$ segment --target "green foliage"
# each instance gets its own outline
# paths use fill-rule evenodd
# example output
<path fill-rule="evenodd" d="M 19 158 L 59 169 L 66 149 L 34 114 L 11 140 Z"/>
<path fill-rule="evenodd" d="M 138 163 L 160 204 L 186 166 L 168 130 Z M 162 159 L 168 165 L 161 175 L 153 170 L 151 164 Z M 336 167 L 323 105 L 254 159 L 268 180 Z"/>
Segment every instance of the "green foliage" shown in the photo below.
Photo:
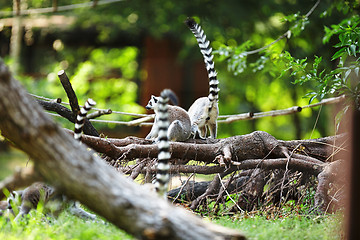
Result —
<path fill-rule="evenodd" d="M 97 100 L 97 108 L 110 108 L 115 107 L 116 110 L 138 113 L 144 109 L 136 104 L 137 94 L 137 87 L 136 83 L 130 80 L 135 78 L 138 70 L 138 65 L 136 59 L 138 51 L 135 47 L 128 47 L 124 49 L 116 49 L 114 48 L 109 50 L 101 49 L 95 49 L 91 52 L 88 60 L 79 64 L 71 78 L 72 85 L 78 94 L 80 99 L 85 99 L 87 96 Z"/>
<path fill-rule="evenodd" d="M 226 58 L 228 69 L 228 71 L 232 72 L 236 75 L 237 75 L 244 72 L 244 71 L 247 67 L 247 55 L 243 53 L 247 50 L 254 45 L 251 41 L 247 41 L 242 44 L 238 46 L 234 47 L 230 47 L 225 45 L 220 46 L 218 50 L 213 53 L 219 55 L 218 61 L 224 61 Z"/>
<path fill-rule="evenodd" d="M 282 72 L 285 73 L 291 70 L 291 75 L 296 76 L 295 84 L 299 84 L 301 85 L 309 81 L 315 81 L 317 84 L 317 90 L 313 92 L 308 93 L 307 96 L 310 96 L 310 103 L 315 97 L 322 99 L 327 96 L 335 94 L 336 95 L 345 94 L 356 99 L 359 97 L 359 89 L 360 83 L 358 80 L 360 64 L 358 56 L 360 51 L 360 27 L 358 26 L 360 22 L 360 17 L 356 15 L 344 20 L 340 24 L 331 26 L 331 28 L 325 27 L 325 35 L 323 39 L 323 43 L 328 43 L 333 35 L 338 36 L 339 42 L 334 47 L 340 49 L 333 55 L 331 60 L 338 60 L 338 65 L 334 70 L 328 71 L 319 67 L 323 59 L 320 57 L 315 56 L 312 66 L 309 67 L 307 59 L 297 59 L 291 56 L 289 52 L 285 52 L 284 57 L 287 61 L 287 68 Z M 345 61 L 350 57 L 354 57 L 355 59 L 351 61 Z M 353 76 L 350 75 L 354 72 Z"/>
<path fill-rule="evenodd" d="M 143 113 L 145 109 L 136 103 L 138 96 L 138 86 L 135 81 L 138 77 L 139 72 L 137 59 L 139 50 L 135 47 L 115 48 L 93 48 L 95 49 L 84 48 L 78 49 L 71 54 L 70 53 L 73 49 L 65 47 L 58 51 L 64 60 L 58 63 L 51 61 L 46 70 L 47 78 L 39 79 L 34 79 L 31 77 L 21 75 L 18 78 L 26 87 L 28 91 L 34 94 L 51 98 L 55 98 L 60 97 L 63 101 L 67 101 L 67 96 L 56 74 L 61 68 L 65 70 L 77 95 L 80 105 L 84 104 L 87 98 L 93 98 L 97 103 L 96 108 L 108 109 L 109 108 L 118 111 L 137 113 Z M 113 120 L 126 120 L 128 117 L 112 114 L 108 116 L 103 116 L 102 119 Z M 73 124 L 62 121 L 67 127 L 73 128 Z M 84 62 L 75 62 L 80 58 L 84 58 Z M 114 127 L 110 123 L 109 127 Z"/>
<path fill-rule="evenodd" d="M 250 214 L 251 215 L 242 215 L 231 217 L 226 217 L 214 220 L 214 222 L 223 226 L 236 229 L 244 233 L 249 240 L 254 239 L 260 240 L 263 239 L 342 239 L 341 222 L 342 217 L 341 214 L 318 216 L 312 216 L 296 215 L 285 217 L 278 217 L 274 219 L 269 219 L 265 216 L 254 215 Z"/>
<path fill-rule="evenodd" d="M 290 34 L 294 35 L 294 37 L 299 36 L 302 31 L 304 31 L 306 25 L 310 23 L 309 22 L 308 17 L 304 15 L 301 15 L 298 13 L 294 14 L 292 14 L 284 17 L 284 21 L 292 24 L 289 29 L 290 33 L 289 31 L 288 37 L 290 38 Z"/>
<path fill-rule="evenodd" d="M 43 239 L 88 239 L 86 240 L 95 239 L 134 239 L 132 237 L 116 228 L 116 227 L 110 224 L 103 224 L 99 222 L 87 221 L 78 218 L 65 211 L 57 219 L 45 217 L 40 211 L 32 211 L 32 215 L 20 220 L 18 223 L 11 221 L 7 221 L 5 217 L 0 217 L 0 239 L 5 239 L 9 240 L 16 239 L 32 240 Z"/>

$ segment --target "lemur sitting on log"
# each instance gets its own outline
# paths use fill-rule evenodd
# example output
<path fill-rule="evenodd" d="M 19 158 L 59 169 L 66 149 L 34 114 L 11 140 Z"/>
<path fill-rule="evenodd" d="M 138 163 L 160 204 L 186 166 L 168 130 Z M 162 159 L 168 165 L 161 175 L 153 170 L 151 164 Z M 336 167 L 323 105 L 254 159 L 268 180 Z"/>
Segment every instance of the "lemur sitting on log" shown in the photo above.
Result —
<path fill-rule="evenodd" d="M 209 128 L 211 138 L 216 138 L 217 134 L 217 119 L 219 114 L 218 103 L 218 96 L 219 90 L 218 86 L 219 82 L 217 79 L 217 73 L 214 68 L 214 64 L 213 60 L 212 49 L 210 46 L 210 42 L 206 39 L 206 36 L 200 25 L 197 24 L 194 19 L 188 18 L 185 22 L 195 36 L 199 46 L 202 54 L 204 58 L 205 65 L 208 73 L 209 83 L 209 95 L 205 97 L 198 98 L 190 107 L 188 113 L 190 117 L 192 126 L 192 133 L 195 137 L 200 136 L 200 138 L 206 138 L 207 132 L 207 128 Z"/>
<path fill-rule="evenodd" d="M 185 141 L 190 138 L 191 132 L 191 121 L 189 115 L 186 110 L 180 107 L 176 106 L 168 105 L 168 119 L 170 124 L 167 132 L 167 136 L 170 141 Z M 160 97 L 156 97 L 152 95 L 145 109 L 153 109 L 155 113 L 155 119 L 154 123 L 150 132 L 146 137 L 146 139 L 150 139 L 155 141 L 158 137 L 159 131 L 159 126 L 158 122 L 161 121 L 161 116 L 159 108 L 159 103 Z M 174 104 L 177 104 L 176 94 L 172 94 L 174 95 L 169 96 Z"/>

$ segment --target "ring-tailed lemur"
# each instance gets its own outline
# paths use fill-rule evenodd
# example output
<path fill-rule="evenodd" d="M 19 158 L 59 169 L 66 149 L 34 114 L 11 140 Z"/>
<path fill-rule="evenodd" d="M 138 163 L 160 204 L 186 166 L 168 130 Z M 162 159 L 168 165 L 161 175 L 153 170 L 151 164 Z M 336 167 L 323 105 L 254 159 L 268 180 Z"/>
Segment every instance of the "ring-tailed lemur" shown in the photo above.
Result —
<path fill-rule="evenodd" d="M 207 132 L 208 127 L 210 132 L 210 137 L 216 138 L 217 134 L 217 119 L 219 114 L 218 105 L 218 96 L 219 90 L 218 86 L 219 82 L 217 79 L 217 73 L 214 68 L 214 64 L 213 60 L 212 49 L 210 46 L 210 42 L 206 39 L 206 36 L 200 25 L 197 24 L 194 19 L 188 17 L 185 22 L 186 24 L 195 36 L 203 56 L 206 67 L 208 73 L 209 83 L 209 93 L 208 97 L 202 97 L 197 99 L 189 108 L 188 113 L 191 119 L 192 129 L 192 133 L 195 137 L 199 134 L 201 138 L 206 138 Z"/>
<path fill-rule="evenodd" d="M 167 136 L 170 141 L 185 141 L 190 138 L 191 132 L 191 121 L 189 115 L 186 110 L 182 108 L 177 106 L 173 106 L 169 105 L 168 108 L 168 117 L 170 125 L 167 132 Z M 148 139 L 156 140 L 158 136 L 159 131 L 157 122 L 159 121 L 159 101 L 160 97 L 156 97 L 152 95 L 145 109 L 153 109 L 155 113 L 155 120 L 152 128 L 150 132 L 145 138 Z M 176 104 L 175 99 L 172 99 L 173 103 Z M 176 95 L 172 96 L 173 97 Z"/>
<path fill-rule="evenodd" d="M 75 124 L 74 135 L 74 139 L 77 140 L 81 140 L 82 132 L 84 124 L 84 122 L 88 112 L 90 111 L 92 107 L 96 105 L 96 102 L 90 98 L 85 102 L 84 107 L 81 108 L 79 113 L 76 118 Z"/>
<path fill-rule="evenodd" d="M 96 105 L 96 102 L 90 98 L 88 98 L 84 105 L 85 106 L 80 109 L 79 115 L 78 113 L 75 123 L 74 135 L 74 139 L 80 141 L 82 136 L 84 123 L 88 113 L 91 109 L 93 107 Z M 70 201 L 70 212 L 75 215 L 79 216 L 83 218 L 94 219 L 96 218 L 96 215 L 88 213 L 80 207 L 80 203 L 77 201 Z"/>
<path fill-rule="evenodd" d="M 36 182 L 22 191 L 20 194 L 21 198 L 21 203 L 20 210 L 18 214 L 15 219 L 16 220 L 25 215 L 29 213 L 32 208 L 36 209 L 38 204 L 41 200 L 46 205 L 50 200 L 55 203 L 49 208 L 57 208 L 55 209 L 51 209 L 57 212 L 62 211 L 66 203 L 71 213 L 80 217 L 94 220 L 96 219 L 96 215 L 89 213 L 79 207 L 79 202 L 75 201 L 67 200 L 65 196 L 58 194 L 54 188 L 42 182 Z M 75 122 L 74 137 L 75 140 L 79 140 L 81 139 L 84 121 L 88 112 L 94 105 L 95 107 L 96 102 L 89 98 L 86 102 L 84 106 L 80 110 Z M 11 203 L 9 207 L 11 210 Z M 59 201 L 56 203 L 54 202 Z"/>
<path fill-rule="evenodd" d="M 35 182 L 20 193 L 21 199 L 21 204 L 19 210 L 19 212 L 16 217 L 15 220 L 16 221 L 21 217 L 29 213 L 31 209 L 36 209 L 39 202 L 43 202 L 45 205 L 51 197 L 53 197 L 54 192 L 55 192 L 54 188 L 42 182 Z M 8 208 L 12 208 L 11 204 Z"/>
<path fill-rule="evenodd" d="M 164 89 L 161 93 L 158 99 L 158 120 L 156 124 L 158 125 L 158 155 L 157 172 L 156 177 L 155 188 L 159 195 L 166 198 L 167 189 L 170 176 L 169 175 L 169 171 L 170 167 L 169 162 L 170 157 L 171 157 L 169 149 L 170 148 L 168 136 L 169 122 L 169 104 L 168 106 L 169 99 L 176 100 L 176 95 L 169 89 Z"/>

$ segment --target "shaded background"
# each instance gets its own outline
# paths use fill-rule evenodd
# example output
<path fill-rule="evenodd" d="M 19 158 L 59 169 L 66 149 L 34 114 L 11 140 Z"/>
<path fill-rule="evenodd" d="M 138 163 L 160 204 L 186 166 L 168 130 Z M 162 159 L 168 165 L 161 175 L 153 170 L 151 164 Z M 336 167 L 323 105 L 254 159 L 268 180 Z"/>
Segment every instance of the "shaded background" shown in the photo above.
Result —
<path fill-rule="evenodd" d="M 294 20 L 307 13 L 314 5 L 316 1 L 280 0 L 241 1 L 237 0 L 216 1 L 200 0 L 185 1 L 151 0 L 119 1 L 102 5 L 92 2 L 90 7 L 76 8 L 74 4 L 89 2 L 85 0 L 61 0 L 56 1 L 34 0 L 22 0 L 20 5 L 16 4 L 20 1 L 1 1 L 0 6 L 0 55 L 12 68 L 17 77 L 30 93 L 50 98 L 61 98 L 67 102 L 67 97 L 57 77 L 57 72 L 63 68 L 69 77 L 81 105 L 90 97 L 97 101 L 97 108 L 109 108 L 113 110 L 136 113 L 146 113 L 144 108 L 151 94 L 158 95 L 163 88 L 172 88 L 179 97 L 181 106 L 187 109 L 195 99 L 208 94 L 208 84 L 207 75 L 201 54 L 194 36 L 184 23 L 187 16 L 194 17 L 204 30 L 213 47 L 215 56 L 215 65 L 220 83 L 220 94 L 219 101 L 220 115 L 267 111 L 286 108 L 297 105 L 302 106 L 308 104 L 309 100 L 303 96 L 316 87 L 313 82 L 294 86 L 295 79 L 289 73 L 281 75 L 286 65 L 279 56 L 285 51 L 289 51 L 295 57 L 313 59 L 315 55 L 324 57 L 324 61 L 320 64 L 329 69 L 334 69 L 337 63 L 329 61 L 336 50 L 333 46 L 337 39 L 332 39 L 327 43 L 323 43 L 324 27 L 339 23 L 346 16 L 348 12 L 330 11 L 329 6 L 333 1 L 321 1 L 309 18 L 304 20 L 301 26 L 294 26 Z M 298 114 L 284 116 L 273 118 L 269 117 L 256 120 L 240 121 L 229 124 L 219 124 L 218 138 L 249 133 L 256 130 L 265 131 L 280 139 L 293 139 L 314 138 L 334 134 L 334 123 L 327 120 L 331 113 L 330 108 L 326 106 L 312 109 L 307 109 Z M 149 127 L 130 127 L 114 124 L 94 123 L 95 127 L 109 137 L 124 137 L 130 135 L 143 137 L 150 131 Z M 241 61 L 226 56 L 228 50 L 236 55 L 246 50 L 258 49 L 273 41 L 289 29 L 293 29 L 292 38 L 285 38 L 263 51 L 249 56 Z M 27 9 L 50 8 L 50 13 L 38 13 L 16 17 Z M 100 119 L 125 121 L 132 120 L 129 116 L 113 114 Z M 72 129 L 74 125 L 58 118 L 54 118 L 66 127 Z M 73 5 L 74 9 L 66 11 L 56 11 L 65 5 Z M 8 146 L 3 144 L 4 150 Z"/>

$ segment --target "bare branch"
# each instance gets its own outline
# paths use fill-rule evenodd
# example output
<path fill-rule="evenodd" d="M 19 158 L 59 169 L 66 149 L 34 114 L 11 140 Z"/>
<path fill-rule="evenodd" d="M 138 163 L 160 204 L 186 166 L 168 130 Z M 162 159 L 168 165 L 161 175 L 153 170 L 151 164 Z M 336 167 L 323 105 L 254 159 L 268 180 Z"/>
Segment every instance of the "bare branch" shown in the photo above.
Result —
<path fill-rule="evenodd" d="M 342 96 L 332 98 L 324 99 L 318 103 L 307 105 L 302 107 L 298 106 L 294 106 L 286 109 L 269 111 L 265 112 L 253 113 L 247 113 L 232 115 L 225 115 L 219 116 L 219 119 L 223 118 L 227 118 L 224 120 L 218 120 L 218 123 L 230 123 L 235 121 L 244 120 L 254 119 L 266 117 L 272 117 L 286 115 L 297 113 L 302 111 L 302 109 L 315 107 L 323 105 L 332 104 L 338 103 L 344 100 L 345 100 L 345 95 L 340 95 Z"/>
<path fill-rule="evenodd" d="M 68 97 L 71 108 L 74 114 L 78 114 L 80 110 L 77 97 L 73 89 L 69 79 L 64 70 L 60 70 L 58 73 L 58 76 L 63 87 Z"/>
<path fill-rule="evenodd" d="M 248 120 L 266 117 L 273 117 L 291 114 L 297 113 L 302 111 L 302 109 L 315 107 L 323 105 L 339 103 L 345 99 L 345 95 L 340 95 L 342 96 L 332 98 L 324 99 L 318 103 L 307 105 L 302 107 L 298 106 L 291 107 L 286 109 L 277 110 L 265 112 L 253 113 L 252 112 L 239 114 L 229 115 L 221 115 L 217 118 L 225 120 L 218 120 L 217 123 L 231 123 L 235 121 L 244 120 Z M 105 123 L 110 123 L 129 126 L 150 126 L 154 123 L 147 121 L 152 121 L 154 118 L 154 114 L 140 114 L 124 112 L 116 111 L 111 111 L 111 113 L 116 114 L 125 115 L 135 117 L 139 117 L 140 119 L 129 121 L 116 121 L 92 119 L 90 121 L 94 122 Z M 29 94 L 32 96 L 39 99 L 47 101 L 54 101 L 51 99 L 39 96 L 33 94 Z M 95 108 L 93 109 L 98 111 L 103 112 L 109 111 L 109 109 L 101 109 Z M 62 102 L 61 104 L 69 105 L 68 103 Z"/>
<path fill-rule="evenodd" d="M 75 123 L 75 120 L 76 116 L 72 111 L 67 108 L 56 102 L 51 102 L 40 100 L 35 100 L 46 110 L 55 112 L 68 120 L 73 123 Z M 85 132 L 83 133 L 93 136 L 99 136 L 98 132 L 97 131 L 92 125 L 89 121 L 88 119 L 85 119 L 83 131 Z"/>

